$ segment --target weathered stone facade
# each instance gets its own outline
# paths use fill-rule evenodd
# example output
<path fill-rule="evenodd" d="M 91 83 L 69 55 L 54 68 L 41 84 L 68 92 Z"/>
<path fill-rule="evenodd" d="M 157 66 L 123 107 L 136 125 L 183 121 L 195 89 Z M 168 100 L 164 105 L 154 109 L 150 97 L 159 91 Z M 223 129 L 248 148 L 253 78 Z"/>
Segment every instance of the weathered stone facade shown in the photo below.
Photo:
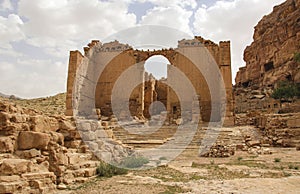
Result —
<path fill-rule="evenodd" d="M 90 100 L 94 100 L 95 108 L 101 109 L 101 114 L 105 116 L 111 116 L 113 113 L 111 105 L 111 99 L 113 87 L 123 72 L 137 64 L 135 71 L 137 72 L 134 77 L 128 77 L 127 82 L 132 84 L 137 80 L 143 80 L 139 86 L 132 90 L 129 100 L 129 109 L 132 116 L 143 117 L 149 117 L 148 109 L 150 104 L 157 100 L 163 103 L 166 107 L 168 115 L 168 123 L 171 123 L 179 117 L 182 105 L 178 99 L 175 92 L 161 80 L 155 80 L 145 74 L 144 64 L 146 60 L 152 56 L 161 55 L 167 58 L 172 66 L 176 67 L 188 77 L 196 91 L 199 102 L 201 109 L 201 120 L 205 122 L 210 121 L 211 117 L 212 105 L 210 93 L 205 77 L 211 75 L 203 75 L 188 58 L 178 51 L 179 48 L 185 53 L 193 53 L 194 48 L 204 46 L 213 58 L 218 66 L 225 86 L 226 94 L 226 104 L 225 125 L 234 125 L 233 110 L 233 100 L 232 91 L 231 70 L 230 41 L 221 41 L 218 45 L 209 40 L 205 40 L 201 37 L 196 37 L 192 40 L 184 40 L 178 41 L 178 48 L 147 51 L 141 50 L 135 50 L 128 45 L 122 44 L 117 41 L 102 44 L 100 41 L 92 41 L 88 46 L 84 48 L 85 52 L 84 56 L 78 51 L 71 51 L 70 56 L 68 77 L 66 106 L 67 108 L 66 115 L 72 115 L 72 98 L 74 86 L 73 85 L 78 67 L 86 66 L 91 60 L 95 65 L 97 70 L 93 70 L 93 75 L 87 79 L 92 80 L 98 80 L 97 82 L 91 81 L 85 84 L 96 84 L 95 90 L 93 96 Z M 177 79 L 172 77 L 172 68 L 168 68 L 168 79 Z M 100 58 L 110 62 L 106 64 L 102 63 L 96 64 Z M 96 72 L 102 72 L 101 75 L 94 75 Z M 91 102 L 88 106 L 92 109 Z M 192 110 L 190 112 L 192 118 Z"/>
<path fill-rule="evenodd" d="M 288 0 L 281 5 L 275 6 L 272 13 L 263 17 L 261 21 L 255 26 L 255 30 L 253 38 L 254 40 L 251 45 L 246 48 L 244 52 L 244 59 L 246 63 L 246 67 L 242 67 L 238 72 L 235 79 L 237 85 L 241 85 L 245 87 L 256 85 L 262 87 L 272 86 L 277 82 L 281 80 L 286 80 L 300 82 L 299 64 L 293 61 L 293 57 L 296 52 L 300 52 L 300 0 Z"/>

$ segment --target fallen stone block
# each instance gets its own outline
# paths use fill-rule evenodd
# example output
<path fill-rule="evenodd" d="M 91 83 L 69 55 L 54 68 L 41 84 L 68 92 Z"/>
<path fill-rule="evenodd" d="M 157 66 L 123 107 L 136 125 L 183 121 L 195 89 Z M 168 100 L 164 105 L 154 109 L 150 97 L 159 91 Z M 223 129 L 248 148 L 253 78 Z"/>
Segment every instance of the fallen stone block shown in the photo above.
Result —
<path fill-rule="evenodd" d="M 30 165 L 32 165 L 32 162 L 28 160 L 22 159 L 4 159 L 0 167 L 0 174 L 3 175 L 19 175 L 28 172 L 30 168 Z"/>
<path fill-rule="evenodd" d="M 76 127 L 69 121 L 64 120 L 60 120 L 59 123 L 59 129 L 66 130 L 75 130 Z"/>
<path fill-rule="evenodd" d="M 46 149 L 50 141 L 50 137 L 48 134 L 44 133 L 28 131 L 20 132 L 20 133 L 18 137 L 18 148 L 23 150 L 35 148 L 38 149 Z"/>
<path fill-rule="evenodd" d="M 79 163 L 81 163 L 85 161 L 89 160 L 93 157 L 92 156 L 91 154 L 73 153 L 69 153 L 67 154 L 68 160 L 70 165 L 75 165 Z"/>
<path fill-rule="evenodd" d="M 16 175 L 13 175 L 9 176 L 0 176 L 0 182 L 13 182 L 18 181 L 22 178 L 20 176 Z"/>
<path fill-rule="evenodd" d="M 256 146 L 260 146 L 261 145 L 260 141 L 255 140 L 251 140 L 251 141 L 246 142 L 247 146 L 251 147 Z"/>
<path fill-rule="evenodd" d="M 23 191 L 23 187 L 24 188 L 28 186 L 28 183 L 25 181 L 17 181 L 13 182 L 0 182 L 0 193 L 14 193 Z"/>
<path fill-rule="evenodd" d="M 41 151 L 36 149 L 29 149 L 31 150 L 27 150 L 17 151 L 16 154 L 21 157 L 26 159 L 30 159 L 38 156 L 41 156 Z"/>
<path fill-rule="evenodd" d="M 42 179 L 41 180 L 49 178 L 50 179 L 53 181 L 55 181 L 56 177 L 54 173 L 52 172 L 39 172 L 35 173 L 26 173 L 21 175 L 22 177 L 23 178 L 27 180 L 38 180 Z"/>
<path fill-rule="evenodd" d="M 10 137 L 0 137 L 0 153 L 12 153 L 14 152 L 15 140 L 14 140 Z"/>

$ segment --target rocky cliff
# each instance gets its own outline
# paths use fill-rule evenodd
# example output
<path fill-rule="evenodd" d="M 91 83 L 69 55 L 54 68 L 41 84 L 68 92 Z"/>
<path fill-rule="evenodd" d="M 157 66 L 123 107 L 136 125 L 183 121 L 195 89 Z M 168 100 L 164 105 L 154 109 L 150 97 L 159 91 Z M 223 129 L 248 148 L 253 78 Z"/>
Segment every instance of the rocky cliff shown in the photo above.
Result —
<path fill-rule="evenodd" d="M 264 87 L 266 86 L 273 87 L 276 82 L 282 80 L 300 82 L 300 77 L 299 64 L 293 60 L 295 53 L 300 52 L 300 0 L 287 0 L 286 2 L 274 7 L 272 13 L 263 17 L 261 21 L 255 26 L 255 30 L 253 38 L 254 40 L 251 45 L 246 48 L 244 52 L 244 61 L 246 62 L 246 66 L 239 69 L 235 79 L 236 85 L 245 87 L 254 86 Z"/>
<path fill-rule="evenodd" d="M 255 27 L 254 35 L 253 37 L 254 41 L 244 50 L 244 59 L 246 63 L 245 67 L 240 68 L 235 78 L 236 84 L 234 87 L 235 105 L 235 113 L 243 113 L 251 111 L 262 110 L 270 112 L 296 112 L 300 111 L 299 99 L 294 102 L 296 103 L 289 103 L 281 104 L 281 102 L 270 97 L 276 87 L 283 81 L 290 83 L 300 83 L 300 63 L 296 61 L 297 52 L 300 56 L 300 0 L 287 0 L 287 1 L 273 8 L 273 12 L 263 17 Z"/>

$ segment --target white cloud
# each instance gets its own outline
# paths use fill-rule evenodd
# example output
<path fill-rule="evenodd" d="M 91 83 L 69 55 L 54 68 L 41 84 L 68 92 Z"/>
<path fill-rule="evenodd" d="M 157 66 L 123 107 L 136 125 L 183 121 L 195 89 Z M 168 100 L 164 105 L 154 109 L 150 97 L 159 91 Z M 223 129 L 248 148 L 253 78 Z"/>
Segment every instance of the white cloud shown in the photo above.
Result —
<path fill-rule="evenodd" d="M 7 17 L 0 16 L 0 74 L 1 92 L 9 94 L 14 94 L 21 97 L 34 97 L 52 95 L 56 93 L 65 91 L 69 50 L 79 50 L 92 39 L 102 39 L 109 35 L 120 30 L 136 25 L 136 15 L 127 13 L 127 4 L 123 2 L 106 2 L 95 0 L 79 0 L 75 1 L 59 0 L 43 1 L 45 0 L 31 0 L 29 4 L 27 0 L 20 0 L 18 3 L 18 9 L 16 14 L 12 14 Z M 48 55 L 48 60 L 39 60 L 40 56 L 35 56 L 33 51 L 20 53 L 15 50 L 11 43 L 18 41 L 19 48 L 32 48 L 28 46 L 22 44 L 29 44 L 41 50 L 40 54 L 44 52 Z"/>
<path fill-rule="evenodd" d="M 176 29 L 180 30 L 188 34 L 192 34 L 189 24 L 189 20 L 192 15 L 192 11 L 188 11 L 185 9 L 181 7 L 177 6 L 172 6 L 174 7 L 154 7 L 154 8 L 147 11 L 146 15 L 142 16 L 141 22 L 139 22 L 143 25 L 158 25 L 167 26 Z"/>
<path fill-rule="evenodd" d="M 134 14 L 127 13 L 127 4 L 120 2 L 106 2 L 95 0 L 91 0 L 87 1 L 83 0 L 74 1 L 60 0 L 49 1 L 39 0 L 32 0 L 30 4 L 25 0 L 20 0 L 19 5 L 19 14 L 28 20 L 24 25 L 24 31 L 30 38 L 26 41 L 32 45 L 44 48 L 51 54 L 55 56 L 62 51 L 67 51 L 71 49 L 76 49 L 84 43 L 86 43 L 91 39 L 100 39 L 125 28 L 134 26 L 136 22 L 136 18 Z"/>
<path fill-rule="evenodd" d="M 195 15 L 194 29 L 196 33 L 204 37 L 204 38 L 213 40 L 217 42 L 221 40 L 231 40 L 232 67 L 233 71 L 233 81 L 239 66 L 244 66 L 243 57 L 243 52 L 246 46 L 252 42 L 252 38 L 254 30 L 254 27 L 263 16 L 271 12 L 273 7 L 278 4 L 284 2 L 284 0 L 270 0 L 266 1 L 250 0 L 237 0 L 229 1 L 221 0 L 223 1 L 218 1 L 212 6 L 207 8 L 205 7 L 200 7 L 197 11 Z"/>
<path fill-rule="evenodd" d="M 195 8 L 197 7 L 197 3 L 196 0 L 183 0 L 185 1 L 179 0 L 171 0 L 173 1 L 167 0 L 132 0 L 128 0 L 129 3 L 139 2 L 142 3 L 149 2 L 155 5 L 160 6 L 166 7 L 179 6 L 183 8 Z"/>
<path fill-rule="evenodd" d="M 65 79 L 66 75 L 66 62 L 62 63 L 57 61 L 55 62 L 51 60 L 39 60 L 22 57 L 13 62 L 1 62 L 0 69 L 0 74 L 1 92 L 8 94 L 13 94 L 17 96 L 28 98 L 34 97 L 43 96 L 53 95 L 59 92 L 64 92 L 66 85 Z"/>
<path fill-rule="evenodd" d="M 23 39 L 25 36 L 22 30 L 23 22 L 18 15 L 13 14 L 9 14 L 7 18 L 5 17 L 0 16 L 0 49 L 7 49 L 11 48 L 11 47 L 10 43 L 14 41 L 18 41 Z"/>
<path fill-rule="evenodd" d="M 10 0 L 3 0 L 1 4 L 0 5 L 0 11 L 9 11 L 13 10 L 13 7 Z"/>

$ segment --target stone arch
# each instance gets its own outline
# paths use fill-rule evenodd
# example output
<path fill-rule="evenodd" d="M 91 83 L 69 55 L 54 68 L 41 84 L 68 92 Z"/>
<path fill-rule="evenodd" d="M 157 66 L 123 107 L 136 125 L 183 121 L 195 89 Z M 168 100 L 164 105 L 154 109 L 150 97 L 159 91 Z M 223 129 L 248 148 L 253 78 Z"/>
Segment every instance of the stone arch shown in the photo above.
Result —
<path fill-rule="evenodd" d="M 199 103 L 201 107 L 201 116 L 202 120 L 207 122 L 210 120 L 211 108 L 211 103 L 209 89 L 204 77 L 197 67 L 187 58 L 176 50 L 170 49 L 151 51 L 142 51 L 130 49 L 122 52 L 111 61 L 108 64 L 98 79 L 95 94 L 95 104 L 96 108 L 100 108 L 103 115 L 108 116 L 113 115 L 111 107 L 110 98 L 112 94 L 112 89 L 116 81 L 123 71 L 124 71 L 135 64 L 141 64 L 138 68 L 141 75 L 137 75 L 142 84 L 136 87 L 132 92 L 129 101 L 129 108 L 132 115 L 138 115 L 142 112 L 146 114 L 145 108 L 147 109 L 153 100 L 145 99 L 145 77 L 144 64 L 146 60 L 153 56 L 159 55 L 163 56 L 170 61 L 170 64 L 176 67 L 188 77 L 197 92 L 198 97 L 201 97 Z M 177 96 L 173 90 L 162 83 L 158 83 L 162 85 L 161 86 L 166 88 L 167 97 L 163 103 L 166 103 L 167 110 L 170 115 L 170 120 L 178 118 L 180 111 L 180 103 Z M 170 73 L 168 69 L 168 74 Z"/>
<path fill-rule="evenodd" d="M 145 62 L 144 66 L 147 73 L 152 74 L 155 79 L 167 78 L 167 66 L 170 65 L 171 65 L 169 60 L 165 57 L 162 55 L 154 55 L 150 57 L 149 57 Z"/>

